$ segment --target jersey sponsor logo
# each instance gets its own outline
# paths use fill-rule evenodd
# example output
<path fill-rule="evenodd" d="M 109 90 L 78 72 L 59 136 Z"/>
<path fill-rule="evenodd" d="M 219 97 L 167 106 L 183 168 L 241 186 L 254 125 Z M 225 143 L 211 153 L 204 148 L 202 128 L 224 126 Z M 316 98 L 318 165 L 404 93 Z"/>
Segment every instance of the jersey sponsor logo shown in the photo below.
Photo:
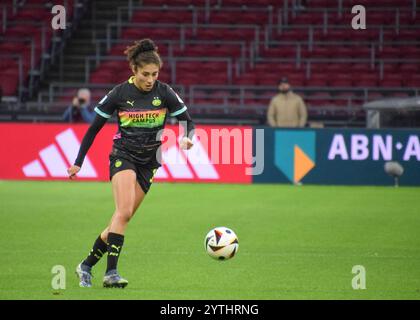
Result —
<path fill-rule="evenodd" d="M 68 129 L 55 136 L 56 143 L 51 144 L 39 151 L 39 158 L 32 161 L 22 167 L 22 171 L 26 177 L 41 178 L 43 177 L 48 178 L 48 177 L 61 178 L 68 177 L 67 168 L 73 163 L 77 156 L 78 151 L 80 147 L 80 143 L 72 129 Z M 98 177 L 97 173 L 88 157 L 86 157 L 83 166 L 78 174 L 79 177 L 92 178 Z"/>
<path fill-rule="evenodd" d="M 153 110 L 133 111 L 120 111 L 119 114 L 120 123 L 121 127 L 154 128 L 159 127 L 164 125 L 166 114 L 166 109 L 161 109 L 157 110 Z"/>
<path fill-rule="evenodd" d="M 135 100 L 131 101 L 127 101 L 125 102 L 133 107 L 134 107 L 134 104 Z"/>

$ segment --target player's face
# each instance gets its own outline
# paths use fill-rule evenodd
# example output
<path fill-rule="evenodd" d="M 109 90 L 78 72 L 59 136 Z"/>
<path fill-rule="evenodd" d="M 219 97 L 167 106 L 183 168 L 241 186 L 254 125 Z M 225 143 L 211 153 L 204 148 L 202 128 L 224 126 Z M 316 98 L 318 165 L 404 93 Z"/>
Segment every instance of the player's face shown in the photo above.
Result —
<path fill-rule="evenodd" d="M 160 67 L 155 64 L 148 64 L 137 68 L 135 72 L 136 85 L 142 90 L 145 91 L 151 91 L 158 77 L 159 73 L 159 68 Z"/>

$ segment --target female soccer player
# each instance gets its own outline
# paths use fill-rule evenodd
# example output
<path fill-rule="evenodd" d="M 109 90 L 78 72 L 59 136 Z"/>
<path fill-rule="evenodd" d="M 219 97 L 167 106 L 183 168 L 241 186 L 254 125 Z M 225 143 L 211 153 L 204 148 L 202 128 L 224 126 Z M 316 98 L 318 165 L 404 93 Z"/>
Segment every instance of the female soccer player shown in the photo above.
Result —
<path fill-rule="evenodd" d="M 84 159 L 97 134 L 114 112 L 117 111 L 118 123 L 118 131 L 114 138 L 113 148 L 109 156 L 110 164 L 110 175 L 115 205 L 115 211 L 109 224 L 96 240 L 90 253 L 76 268 L 76 273 L 79 278 L 81 287 L 91 287 L 91 269 L 98 262 L 105 252 L 108 252 L 107 267 L 103 282 L 104 287 L 118 287 L 123 288 L 128 284 L 127 280 L 121 277 L 117 271 L 117 265 L 124 240 L 124 233 L 127 225 L 141 203 L 150 187 L 155 173 L 160 165 L 158 149 L 162 143 L 157 138 L 158 132 L 164 128 L 167 115 L 174 116 L 184 124 L 185 134 L 181 142 L 181 148 L 189 150 L 193 144 L 190 138 L 193 133 L 194 125 L 185 105 L 181 98 L 174 92 L 170 86 L 157 80 L 162 63 L 153 40 L 144 39 L 136 42 L 125 51 L 131 69 L 134 74 L 129 80 L 113 88 L 98 104 L 95 109 L 97 115 L 83 138 L 77 158 L 74 164 L 68 170 L 69 179 L 73 179 L 80 170 Z"/>

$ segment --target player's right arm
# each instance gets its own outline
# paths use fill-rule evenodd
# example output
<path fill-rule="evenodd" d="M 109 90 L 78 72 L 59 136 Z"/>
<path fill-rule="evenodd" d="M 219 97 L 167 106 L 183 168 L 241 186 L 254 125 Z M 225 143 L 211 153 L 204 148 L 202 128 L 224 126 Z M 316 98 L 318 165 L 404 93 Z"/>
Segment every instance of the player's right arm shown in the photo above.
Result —
<path fill-rule="evenodd" d="M 100 131 L 107 121 L 112 115 L 116 108 L 117 94 L 116 90 L 114 89 L 100 101 L 98 105 L 94 110 L 97 113 L 92 123 L 86 133 L 83 139 L 79 150 L 78 155 L 74 163 L 67 171 L 70 179 L 73 179 L 80 170 L 82 166 L 84 159 L 94 140 L 99 131 Z"/>
<path fill-rule="evenodd" d="M 73 179 L 80 170 L 83 163 L 85 157 L 95 138 L 97 134 L 102 128 L 108 119 L 97 114 L 93 122 L 86 133 L 83 139 L 79 150 L 78 155 L 74 163 L 67 171 L 70 179 Z"/>

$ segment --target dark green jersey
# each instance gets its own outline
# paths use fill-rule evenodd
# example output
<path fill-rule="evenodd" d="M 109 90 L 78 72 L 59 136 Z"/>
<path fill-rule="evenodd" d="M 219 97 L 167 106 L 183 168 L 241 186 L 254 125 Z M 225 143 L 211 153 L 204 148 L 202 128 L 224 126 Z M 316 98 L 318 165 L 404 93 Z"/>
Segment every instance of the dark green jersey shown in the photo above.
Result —
<path fill-rule="evenodd" d="M 118 131 L 114 137 L 114 148 L 123 153 L 128 155 L 134 160 L 138 162 L 144 162 L 144 158 L 145 150 L 149 151 L 152 150 L 156 151 L 161 144 L 157 134 L 164 128 L 167 116 L 176 116 L 188 110 L 183 101 L 170 86 L 157 80 L 152 90 L 148 92 L 141 91 L 135 85 L 132 77 L 127 81 L 118 85 L 111 90 L 98 104 L 95 108 L 96 113 L 105 118 L 110 118 L 116 112 L 118 120 Z"/>

